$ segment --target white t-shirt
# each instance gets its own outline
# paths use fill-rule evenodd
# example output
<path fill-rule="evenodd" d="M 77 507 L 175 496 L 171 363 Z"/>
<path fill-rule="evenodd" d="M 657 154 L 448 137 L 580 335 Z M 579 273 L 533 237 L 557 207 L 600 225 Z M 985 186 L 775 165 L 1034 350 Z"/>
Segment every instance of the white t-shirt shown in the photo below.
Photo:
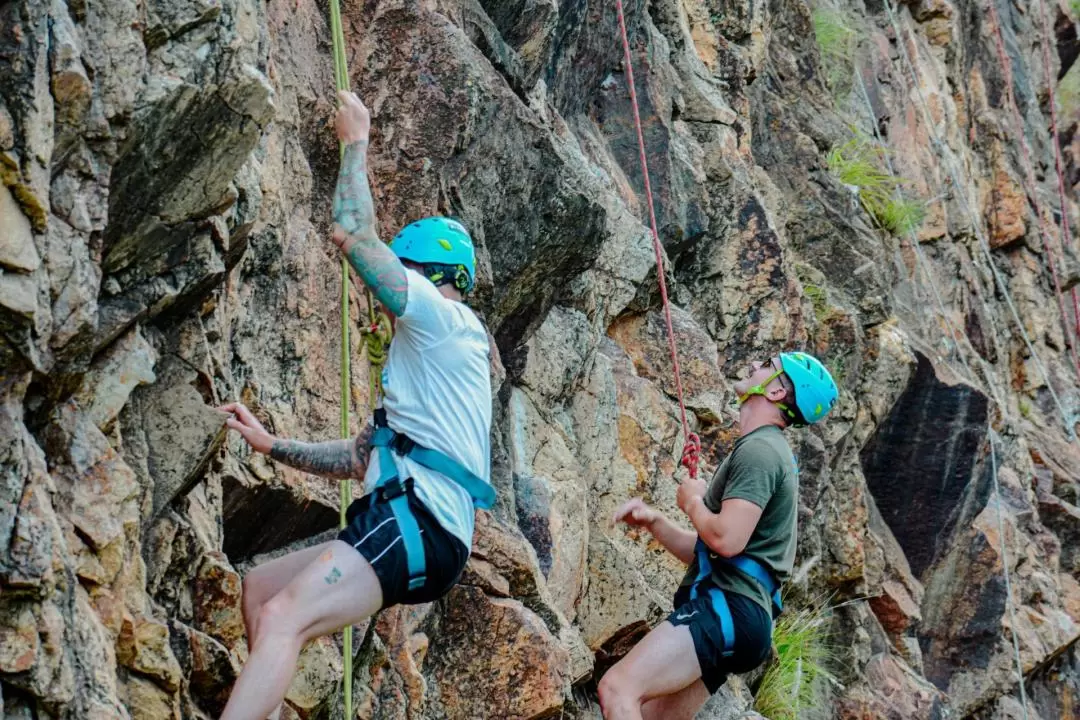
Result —
<path fill-rule="evenodd" d="M 408 294 L 405 313 L 398 318 L 382 378 L 384 393 L 383 405 L 390 428 L 405 434 L 422 446 L 440 451 L 490 484 L 490 434 L 492 407 L 488 335 L 476 315 L 465 305 L 443 297 L 433 283 L 417 272 L 407 268 Z M 474 508 L 469 494 L 456 482 L 413 461 L 394 454 L 399 478 L 413 478 L 416 494 L 443 527 L 471 549 L 474 526 Z M 365 492 L 372 492 L 379 476 L 379 454 L 372 451 L 365 479 Z"/>

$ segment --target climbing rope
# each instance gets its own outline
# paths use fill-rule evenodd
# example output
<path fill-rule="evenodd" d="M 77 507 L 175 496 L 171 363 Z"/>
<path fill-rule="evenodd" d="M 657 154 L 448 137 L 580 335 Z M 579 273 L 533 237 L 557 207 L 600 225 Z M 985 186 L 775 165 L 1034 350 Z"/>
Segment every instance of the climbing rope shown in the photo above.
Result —
<path fill-rule="evenodd" d="M 364 288 L 368 314 L 368 326 L 361 329 L 369 364 L 369 411 L 374 411 L 382 395 L 381 370 L 387 359 L 392 330 L 388 316 L 375 310 L 375 302 L 370 289 Z M 341 436 L 346 439 L 350 438 L 349 412 L 351 404 L 351 385 L 349 315 L 349 267 L 346 257 L 341 255 Z M 342 18 L 339 0 L 330 0 L 330 18 L 336 90 L 348 91 L 350 87 L 344 40 Z M 353 719 L 352 702 L 353 657 L 352 646 L 352 625 L 343 629 L 344 676 L 343 680 L 344 718 Z M 352 500 L 352 481 L 348 478 L 342 482 L 340 489 L 339 526 L 345 528 L 347 509 Z M 339 155 L 343 158 L 345 149 L 344 144 L 339 142 Z"/>
<path fill-rule="evenodd" d="M 922 249 L 922 245 L 913 228 L 909 227 L 907 233 L 914 252 L 917 264 L 926 278 L 936 302 L 939 313 L 949 333 L 949 337 L 956 343 L 957 355 L 966 371 L 970 382 L 974 385 L 978 380 L 957 337 L 963 338 L 971 355 L 981 362 L 981 367 L 988 393 L 992 394 L 995 403 L 1004 409 L 1006 404 L 998 397 L 991 373 L 986 362 L 976 350 L 966 330 L 956 330 L 946 310 L 942 295 L 931 271 L 929 262 Z M 896 181 L 898 177 L 880 131 L 866 85 L 864 75 L 860 72 L 855 72 L 856 84 L 864 101 L 874 136 L 884 158 L 889 176 Z M 898 183 L 894 181 L 894 197 L 900 197 Z"/>
<path fill-rule="evenodd" d="M 392 337 L 392 329 L 388 316 L 383 312 L 375 313 L 372 305 L 369 301 L 369 315 L 376 315 L 376 319 L 368 326 L 360 329 L 365 341 L 365 346 L 370 368 L 369 374 L 369 396 L 370 404 L 372 411 L 376 407 L 378 398 L 382 397 L 382 386 L 380 369 L 388 359 L 388 347 Z"/>
<path fill-rule="evenodd" d="M 990 444 L 991 474 L 995 499 L 998 530 L 1000 541 L 1000 549 L 1010 622 L 1014 659 L 1017 669 L 1022 710 L 1024 719 L 1028 718 L 1025 682 L 1020 653 L 1015 610 L 1012 598 L 1012 590 L 1008 556 L 1006 552 L 1006 544 L 1002 506 L 1004 501 L 999 484 L 996 448 L 994 439 L 996 434 L 992 426 L 988 426 L 988 437 Z"/>
<path fill-rule="evenodd" d="M 1076 339 L 1073 335 L 1063 297 L 1063 293 L 1045 217 L 1038 194 L 1030 148 L 1024 131 L 1023 120 L 1013 90 L 1012 64 L 1006 53 L 1003 35 L 994 0 L 988 0 L 988 17 L 995 42 L 998 58 L 1004 75 L 1006 104 L 1010 107 L 1014 135 L 1019 138 L 1026 182 L 1026 192 L 1033 210 L 1037 218 L 1044 251 L 1044 256 L 1051 276 L 1060 315 L 1064 339 L 1071 356 L 1078 380 L 1080 380 L 1080 358 L 1077 353 Z M 1067 206 L 1063 206 L 1063 214 Z"/>
<path fill-rule="evenodd" d="M 977 218 L 969 206 L 957 173 L 948 156 L 932 122 L 921 87 L 891 0 L 886 0 L 884 6 L 887 12 L 916 94 L 927 129 L 934 139 L 943 162 L 948 162 L 947 168 L 961 203 L 967 213 L 996 281 L 1006 298 L 1015 321 L 1034 360 L 1038 359 L 1024 329 L 1007 289 L 994 263 Z M 1027 711 L 1025 681 L 1020 653 L 1015 610 L 1008 565 L 1001 505 L 1002 501 L 997 475 L 997 459 L 993 428 L 989 427 L 989 432 L 992 479 L 997 502 L 1000 550 L 1006 586 L 1006 602 L 1009 614 L 1017 679 L 1020 690 L 1024 719 L 1028 717 Z M 1069 437 L 1075 440 L 1075 434 L 1040 361 L 1040 369 L 1064 419 Z"/>
<path fill-rule="evenodd" d="M 645 193 L 646 197 L 660 290 L 665 317 L 669 349 L 672 361 L 682 429 L 685 440 L 681 462 L 688 470 L 691 478 L 696 478 L 700 460 L 701 443 L 699 437 L 690 430 L 684 399 L 678 355 L 666 285 L 663 257 L 664 253 L 659 239 L 650 182 L 648 167 L 632 66 L 630 46 L 625 23 L 622 0 L 616 0 L 619 28 L 624 51 L 624 60 L 639 150 L 639 158 L 642 169 Z"/>
<path fill-rule="evenodd" d="M 342 253 L 341 262 L 341 401 L 340 432 L 342 438 L 350 438 L 351 377 L 349 317 L 349 273 L 347 258 Z M 348 91 L 350 87 L 345 51 L 339 0 L 330 0 L 329 5 L 336 90 Z M 344 718 L 353 718 L 352 705 L 352 625 L 343 628 L 344 676 L 343 680 Z M 339 525 L 343 530 L 347 523 L 346 519 L 347 509 L 352 499 L 352 478 L 345 478 L 340 485 Z M 339 158 L 343 158 L 345 150 L 344 143 L 339 141 Z M 367 297 L 369 310 L 373 307 L 370 292 Z"/>
<path fill-rule="evenodd" d="M 1052 65 L 1050 53 L 1051 39 L 1055 37 L 1050 23 L 1045 0 L 1039 0 L 1043 31 L 1043 53 L 1044 67 L 1049 95 L 1048 99 L 1051 122 L 1052 145 L 1055 152 L 1055 161 L 1062 220 L 1062 248 L 1072 246 L 1071 228 L 1068 214 L 1062 152 L 1058 128 L 1055 92 L 1056 83 L 1051 71 Z M 1073 305 L 1076 338 L 1080 343 L 1080 292 L 1074 287 L 1071 294 Z"/>
<path fill-rule="evenodd" d="M 1048 391 L 1061 416 L 1067 437 L 1072 441 L 1076 441 L 1076 435 L 1072 422 L 1052 384 L 1050 376 L 1044 364 L 1033 346 L 1008 287 L 996 265 L 978 217 L 969 204 L 964 188 L 969 186 L 960 183 L 960 174 L 953 163 L 931 117 L 918 77 L 891 0 L 887 0 L 884 5 L 894 31 L 904 64 L 915 91 L 915 96 L 933 145 L 955 188 L 957 199 L 968 218 L 983 255 L 996 283 L 1005 300 L 1011 316 L 1034 363 L 1045 380 Z"/>

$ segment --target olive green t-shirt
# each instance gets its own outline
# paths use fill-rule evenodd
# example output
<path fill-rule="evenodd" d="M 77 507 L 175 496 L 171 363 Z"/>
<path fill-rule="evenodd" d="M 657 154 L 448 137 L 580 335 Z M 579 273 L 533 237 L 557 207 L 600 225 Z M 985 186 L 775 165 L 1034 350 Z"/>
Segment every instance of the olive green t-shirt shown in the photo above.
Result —
<path fill-rule="evenodd" d="M 762 515 L 743 552 L 761 563 L 782 583 L 790 577 L 794 563 L 796 547 L 798 495 L 798 471 L 794 455 L 780 428 L 765 425 L 738 439 L 733 448 L 713 476 L 704 499 L 706 506 L 713 512 L 719 512 L 725 499 L 741 499 L 751 502 L 763 509 Z M 718 588 L 750 597 L 771 613 L 771 600 L 755 580 L 725 563 L 714 561 L 712 577 Z M 696 554 L 681 584 L 691 585 L 699 573 Z"/>

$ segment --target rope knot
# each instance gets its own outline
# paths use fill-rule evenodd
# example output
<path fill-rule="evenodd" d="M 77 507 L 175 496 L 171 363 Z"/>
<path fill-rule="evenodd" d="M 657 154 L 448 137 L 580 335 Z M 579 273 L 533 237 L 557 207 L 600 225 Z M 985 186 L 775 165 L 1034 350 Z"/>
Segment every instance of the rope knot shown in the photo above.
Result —
<path fill-rule="evenodd" d="M 372 325 L 359 329 L 364 337 L 367 355 L 370 364 L 374 366 L 382 366 L 387 360 L 387 351 L 393 335 L 388 316 L 380 312 Z"/>
<path fill-rule="evenodd" d="M 687 468 L 691 478 L 696 478 L 700 462 L 701 448 L 701 442 L 698 435 L 692 432 L 687 435 L 687 440 L 684 446 L 681 460 L 681 464 Z"/>

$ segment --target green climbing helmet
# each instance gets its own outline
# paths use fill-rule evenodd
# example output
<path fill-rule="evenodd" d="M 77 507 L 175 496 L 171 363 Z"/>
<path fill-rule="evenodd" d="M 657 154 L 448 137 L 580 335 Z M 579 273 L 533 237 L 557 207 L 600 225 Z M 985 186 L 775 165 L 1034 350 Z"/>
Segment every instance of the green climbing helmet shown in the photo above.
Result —
<path fill-rule="evenodd" d="M 460 222 L 447 217 L 431 216 L 406 225 L 390 242 L 389 246 L 399 258 L 426 266 L 428 278 L 437 285 L 452 283 L 454 287 L 463 293 L 469 292 L 475 284 L 475 254 L 472 240 L 467 230 Z"/>
<path fill-rule="evenodd" d="M 767 385 L 781 374 L 786 374 L 794 387 L 795 411 L 782 403 L 774 403 L 797 425 L 814 423 L 825 417 L 838 400 L 838 388 L 827 368 L 818 360 L 812 356 L 801 352 L 781 353 L 779 357 L 782 369 L 775 372 L 766 380 L 751 388 L 738 400 L 743 404 L 751 395 L 765 395 Z"/>

